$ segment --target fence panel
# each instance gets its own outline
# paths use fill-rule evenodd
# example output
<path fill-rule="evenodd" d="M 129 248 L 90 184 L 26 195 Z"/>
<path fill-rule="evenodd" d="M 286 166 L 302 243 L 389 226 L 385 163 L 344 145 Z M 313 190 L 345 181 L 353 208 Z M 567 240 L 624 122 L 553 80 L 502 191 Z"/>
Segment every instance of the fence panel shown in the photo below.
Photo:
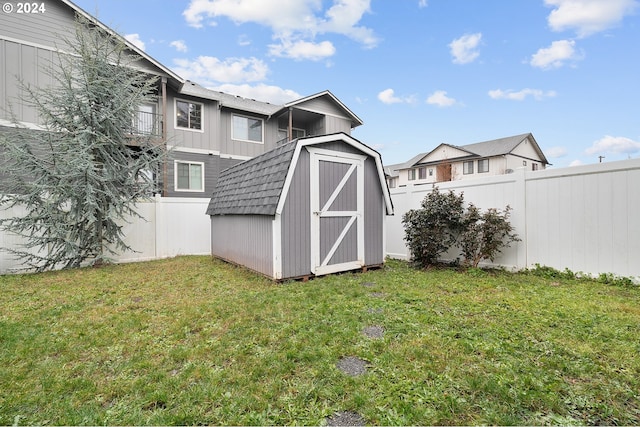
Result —
<path fill-rule="evenodd" d="M 438 183 L 440 191 L 464 192 L 465 201 L 484 209 L 491 207 L 502 209 L 507 205 L 512 206 L 511 222 L 522 241 L 511 246 L 494 263 L 510 269 L 530 268 L 537 264 L 591 274 L 612 273 L 622 276 L 640 277 L 640 158 L 626 161 L 531 172 L 518 169 L 514 174 L 469 180 Z M 388 256 L 406 259 L 409 254 L 403 239 L 404 231 L 401 222 L 402 215 L 410 209 L 417 208 L 433 185 L 409 185 L 391 190 L 396 215 L 388 219 L 387 236 L 387 252 Z M 451 251 L 445 258 L 454 260 L 458 255 Z"/>
<path fill-rule="evenodd" d="M 137 205 L 137 210 L 144 218 L 131 218 L 124 222 L 123 227 L 126 243 L 133 248 L 136 252 L 126 252 L 114 257 L 114 261 L 119 262 L 141 261 L 164 258 L 180 255 L 195 255 L 210 254 L 211 246 L 210 220 L 206 210 L 209 200 L 200 198 L 162 198 L 158 197 L 153 200 L 142 202 Z M 8 273 L 20 267 L 20 262 L 4 251 L 0 251 L 0 274 Z M 10 233 L 0 232 L 0 247 L 15 247 L 21 243 L 21 239 Z M 16 208 L 9 210 L 0 210 L 1 217 L 19 216 L 25 212 L 22 208 Z"/>

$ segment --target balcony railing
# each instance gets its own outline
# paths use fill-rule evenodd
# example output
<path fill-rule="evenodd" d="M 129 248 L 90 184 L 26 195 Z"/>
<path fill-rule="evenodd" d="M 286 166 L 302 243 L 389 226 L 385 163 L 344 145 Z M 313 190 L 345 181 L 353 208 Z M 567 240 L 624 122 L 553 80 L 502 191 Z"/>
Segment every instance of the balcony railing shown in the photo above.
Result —
<path fill-rule="evenodd" d="M 162 137 L 162 116 L 156 113 L 139 110 L 133 120 L 131 127 L 127 129 L 127 133 L 134 136 L 139 136 Z"/>

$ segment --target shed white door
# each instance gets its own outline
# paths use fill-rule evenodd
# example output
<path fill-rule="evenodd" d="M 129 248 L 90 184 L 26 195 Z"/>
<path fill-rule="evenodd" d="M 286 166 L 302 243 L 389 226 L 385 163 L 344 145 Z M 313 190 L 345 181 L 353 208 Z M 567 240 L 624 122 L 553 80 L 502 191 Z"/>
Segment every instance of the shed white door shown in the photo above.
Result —
<path fill-rule="evenodd" d="M 309 147 L 310 156 L 311 236 L 311 265 L 313 274 L 320 275 L 364 267 L 364 164 L 365 156 Z"/>

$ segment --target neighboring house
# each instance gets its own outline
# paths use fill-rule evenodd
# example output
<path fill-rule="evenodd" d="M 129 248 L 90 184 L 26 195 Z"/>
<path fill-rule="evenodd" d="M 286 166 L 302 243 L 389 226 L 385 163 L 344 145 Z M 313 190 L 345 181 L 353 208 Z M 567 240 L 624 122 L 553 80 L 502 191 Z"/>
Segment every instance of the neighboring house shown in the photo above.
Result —
<path fill-rule="evenodd" d="M 388 183 L 390 188 L 412 184 L 432 183 L 476 178 L 486 176 L 506 174 L 522 168 L 533 171 L 545 169 L 549 163 L 532 134 L 527 133 L 514 136 L 460 146 L 456 146 L 444 143 L 429 152 L 419 154 L 405 163 L 390 165 L 385 168 Z"/>
<path fill-rule="evenodd" d="M 37 14 L 0 13 L 0 132 L 14 126 L 10 120 L 9 107 L 13 110 L 21 124 L 31 129 L 39 129 L 37 113 L 22 103 L 19 79 L 33 86 L 51 85 L 51 78 L 44 70 L 64 46 L 60 36 L 74 34 L 75 16 L 81 15 L 108 31 L 115 38 L 124 41 L 130 50 L 141 58 L 136 64 L 140 71 L 158 78 L 157 103 L 140 106 L 138 116 L 129 131 L 133 134 L 151 135 L 172 150 L 164 171 L 157 176 L 158 188 L 162 195 L 176 197 L 210 197 L 220 172 L 224 169 L 277 147 L 279 143 L 301 137 L 343 132 L 349 134 L 353 128 L 362 125 L 362 121 L 328 90 L 282 105 L 276 105 L 235 96 L 207 89 L 193 82 L 185 80 L 68 0 L 51 0 L 46 2 L 46 12 Z"/>

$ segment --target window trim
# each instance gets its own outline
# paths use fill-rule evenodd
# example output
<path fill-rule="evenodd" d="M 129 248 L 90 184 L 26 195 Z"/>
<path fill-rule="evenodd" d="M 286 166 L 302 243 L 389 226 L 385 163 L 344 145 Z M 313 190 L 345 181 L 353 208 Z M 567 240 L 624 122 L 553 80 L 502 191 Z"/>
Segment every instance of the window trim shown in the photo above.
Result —
<path fill-rule="evenodd" d="M 485 159 L 479 159 L 478 162 L 478 173 L 488 173 L 490 169 L 489 166 L 489 159 L 487 158 Z M 483 163 L 486 162 L 486 170 L 482 170 L 481 164 Z"/>
<path fill-rule="evenodd" d="M 469 175 L 474 174 L 474 163 L 476 163 L 472 160 L 470 161 L 464 161 L 463 164 L 463 175 Z"/>
<path fill-rule="evenodd" d="M 174 191 L 177 192 L 205 193 L 205 166 L 204 162 L 193 161 L 187 160 L 179 160 L 177 158 L 174 162 Z M 188 189 L 178 188 L 178 164 L 197 165 L 201 167 L 201 189 Z"/>
<path fill-rule="evenodd" d="M 421 180 L 427 179 L 427 168 L 425 167 L 419 167 L 418 170 L 418 179 Z"/>
<path fill-rule="evenodd" d="M 193 101 L 186 99 L 178 98 L 174 98 L 174 129 L 179 130 L 197 132 L 204 133 L 204 112 L 205 108 L 204 107 L 204 103 Z M 182 102 L 196 105 L 200 105 L 201 109 L 200 125 L 200 129 L 178 126 L 178 110 L 177 103 Z"/>
<path fill-rule="evenodd" d="M 232 113 L 231 116 L 231 139 L 237 141 L 247 142 L 257 144 L 265 144 L 265 123 L 264 119 L 246 115 Z M 238 117 L 248 119 L 259 120 L 261 123 L 261 141 L 254 141 L 247 139 L 236 138 L 234 134 L 234 117 Z"/>

